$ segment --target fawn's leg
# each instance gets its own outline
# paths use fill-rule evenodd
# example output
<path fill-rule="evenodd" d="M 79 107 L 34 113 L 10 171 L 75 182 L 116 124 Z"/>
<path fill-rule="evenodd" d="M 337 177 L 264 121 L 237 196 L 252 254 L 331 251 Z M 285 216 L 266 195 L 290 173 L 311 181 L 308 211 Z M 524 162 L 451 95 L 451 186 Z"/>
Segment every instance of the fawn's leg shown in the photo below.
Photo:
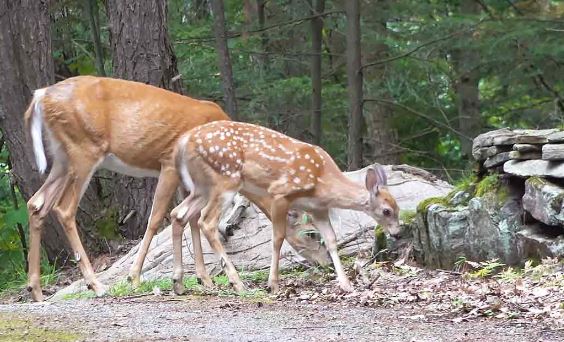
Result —
<path fill-rule="evenodd" d="M 330 255 L 333 262 L 340 288 L 344 291 L 348 292 L 352 292 L 353 288 L 345 272 L 341 263 L 340 258 L 338 254 L 337 247 L 336 236 L 333 228 L 330 222 L 328 211 L 323 211 L 321 212 L 317 212 L 314 214 L 315 222 L 314 220 L 316 226 L 319 230 L 323 237 L 328 250 Z"/>
<path fill-rule="evenodd" d="M 270 210 L 273 227 L 272 236 L 272 254 L 271 265 L 268 282 L 268 286 L 273 293 L 277 292 L 279 288 L 279 266 L 280 252 L 286 233 L 287 216 L 289 207 L 289 203 L 287 199 L 283 197 L 279 197 L 274 199 L 271 204 L 271 210 Z"/>
<path fill-rule="evenodd" d="M 189 221 L 191 232 L 193 249 L 194 254 L 195 268 L 197 278 L 199 282 L 208 288 L 213 288 L 213 282 L 205 266 L 202 247 L 201 243 L 200 228 L 198 222 L 200 215 L 196 215 L 198 216 L 191 217 Z"/>
<path fill-rule="evenodd" d="M 237 292 L 242 292 L 245 288 L 234 266 L 227 255 L 221 242 L 219 236 L 218 225 L 221 214 L 223 203 L 222 193 L 218 191 L 212 190 L 206 206 L 202 211 L 198 224 L 202 230 L 213 250 L 219 255 L 223 262 L 224 266 L 224 270 L 229 279 L 231 284 Z"/>

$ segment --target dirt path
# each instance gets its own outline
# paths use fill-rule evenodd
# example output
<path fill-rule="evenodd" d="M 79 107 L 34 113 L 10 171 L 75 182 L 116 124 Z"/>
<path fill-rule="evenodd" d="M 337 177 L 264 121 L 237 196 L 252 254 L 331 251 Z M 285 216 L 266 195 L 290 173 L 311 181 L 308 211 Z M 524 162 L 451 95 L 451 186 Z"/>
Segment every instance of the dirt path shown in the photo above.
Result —
<path fill-rule="evenodd" d="M 24 331 L 0 326 L 0 340 L 29 340 L 30 331 L 34 329 L 65 331 L 73 338 L 81 340 L 104 341 L 130 340 L 143 341 L 273 341 L 277 340 L 290 341 L 474 341 L 564 341 L 564 331 L 552 330 L 540 323 L 523 324 L 508 320 L 491 320 L 483 318 L 457 323 L 445 317 L 423 315 L 409 308 L 368 308 L 329 304 L 303 304 L 284 302 L 254 302 L 236 298 L 147 296 L 142 298 L 77 300 L 46 304 L 18 304 L 0 305 L 0 321 L 5 322 L 12 320 L 31 322 L 35 328 L 28 326 Z"/>

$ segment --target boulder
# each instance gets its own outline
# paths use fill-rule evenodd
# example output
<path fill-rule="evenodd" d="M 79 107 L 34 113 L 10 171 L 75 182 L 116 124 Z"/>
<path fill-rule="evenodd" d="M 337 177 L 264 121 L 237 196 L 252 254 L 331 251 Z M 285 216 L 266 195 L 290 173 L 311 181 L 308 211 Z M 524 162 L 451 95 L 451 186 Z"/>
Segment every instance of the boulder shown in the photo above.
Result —
<path fill-rule="evenodd" d="M 467 208 L 457 209 L 452 208 L 439 204 L 432 204 L 427 209 L 425 214 L 418 213 L 415 226 L 413 230 L 414 240 L 414 246 L 413 244 L 415 258 L 426 266 L 445 269 L 451 269 L 460 256 L 465 255 L 465 235 L 468 229 L 468 221 L 469 213 Z"/>
<path fill-rule="evenodd" d="M 564 163 L 560 163 L 552 161 L 542 160 L 526 160 L 522 161 L 514 160 L 509 160 L 503 166 L 503 172 L 522 177 L 541 176 L 564 178 Z"/>
<path fill-rule="evenodd" d="M 537 177 L 530 177 L 525 182 L 525 194 L 522 201 L 523 207 L 529 213 L 536 219 L 548 225 L 555 226 L 560 226 L 564 227 L 564 188 L 545 179 Z"/>
<path fill-rule="evenodd" d="M 564 161 L 564 144 L 545 144 L 542 148 L 542 159 L 545 160 L 560 160 Z"/>
<path fill-rule="evenodd" d="M 434 204 L 422 203 L 417 213 L 416 224 L 413 228 L 415 259 L 429 267 L 448 269 L 452 268 L 460 257 L 465 257 L 471 260 L 480 261 L 496 258 L 509 265 L 519 264 L 522 260 L 517 245 L 516 234 L 521 228 L 522 211 L 519 192 L 498 183 L 492 185 L 484 196 L 471 198 L 466 205 L 454 205 L 462 202 L 460 200 L 452 201 L 463 196 L 457 194 L 444 198 L 433 199 Z M 481 183 L 481 187 L 487 186 Z"/>

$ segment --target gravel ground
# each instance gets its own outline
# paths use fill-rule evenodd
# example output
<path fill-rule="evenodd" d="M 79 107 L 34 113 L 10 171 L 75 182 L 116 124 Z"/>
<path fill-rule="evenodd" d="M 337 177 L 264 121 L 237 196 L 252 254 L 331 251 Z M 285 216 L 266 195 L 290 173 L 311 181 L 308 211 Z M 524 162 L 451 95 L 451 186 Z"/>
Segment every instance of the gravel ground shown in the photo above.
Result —
<path fill-rule="evenodd" d="M 299 303 L 288 301 L 253 301 L 233 297 L 159 296 L 146 296 L 135 298 L 107 298 L 87 300 L 74 300 L 54 303 L 26 304 L 0 304 L 0 320 L 23 319 L 42 329 L 56 329 L 80 334 L 80 340 L 97 341 L 269 341 L 277 340 L 290 341 L 510 341 L 564 341 L 564 330 L 552 330 L 541 321 L 533 321 L 529 323 L 481 318 L 456 323 L 445 316 L 421 315 L 420 311 L 409 307 L 381 308 L 357 307 L 340 303 Z M 0 325 L 0 340 L 18 340 L 20 336 L 15 331 L 7 338 Z M 27 340 L 23 332 L 20 340 Z"/>

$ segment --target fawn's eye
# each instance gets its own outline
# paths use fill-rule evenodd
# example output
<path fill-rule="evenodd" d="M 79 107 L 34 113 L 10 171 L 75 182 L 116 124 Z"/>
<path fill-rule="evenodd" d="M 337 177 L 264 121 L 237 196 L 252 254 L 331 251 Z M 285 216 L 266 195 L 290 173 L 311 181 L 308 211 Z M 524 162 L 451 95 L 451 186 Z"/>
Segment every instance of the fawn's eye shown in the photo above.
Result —
<path fill-rule="evenodd" d="M 390 216 L 391 214 L 391 210 L 386 208 L 386 209 L 383 210 L 383 215 L 386 216 Z"/>

